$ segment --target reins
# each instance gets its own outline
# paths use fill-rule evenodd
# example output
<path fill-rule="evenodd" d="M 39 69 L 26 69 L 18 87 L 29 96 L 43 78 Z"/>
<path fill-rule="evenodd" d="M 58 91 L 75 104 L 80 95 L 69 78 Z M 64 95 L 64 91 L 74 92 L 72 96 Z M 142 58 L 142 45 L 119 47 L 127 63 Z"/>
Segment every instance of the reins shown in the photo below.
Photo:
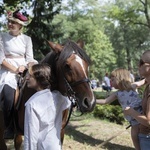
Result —
<path fill-rule="evenodd" d="M 81 80 L 71 83 L 70 84 L 64 76 L 64 79 L 66 88 L 66 92 L 67 90 L 66 94 L 71 102 L 71 106 L 69 110 L 69 114 L 66 122 L 63 128 L 64 129 L 67 125 L 69 122 L 71 115 L 73 111 L 74 106 L 75 107 L 79 107 L 79 110 L 80 108 L 78 104 L 78 101 L 75 95 L 75 93 L 73 89 L 71 88 L 75 86 L 76 86 L 85 82 L 87 82 L 87 83 L 91 81 L 87 78 Z M 83 114 L 82 110 L 80 110 L 81 114 L 79 115 L 78 116 L 78 117 L 83 115 Z"/>
<path fill-rule="evenodd" d="M 73 108 L 77 106 L 77 100 L 75 96 L 75 93 L 70 85 L 65 77 L 64 78 L 65 84 L 67 93 L 66 94 L 70 101 L 71 101 L 71 105 L 69 110 L 69 114 L 66 122 L 63 128 L 63 129 L 68 125 L 71 115 L 73 111 Z"/>
<path fill-rule="evenodd" d="M 19 72 L 18 77 L 19 75 L 17 83 L 19 91 L 19 95 L 17 103 L 15 109 L 16 107 L 16 111 L 19 107 L 21 102 L 22 93 L 23 95 L 22 89 L 24 89 L 26 82 L 24 79 L 28 71 L 28 69 L 27 69 L 23 72 L 25 73 L 20 73 Z"/>
<path fill-rule="evenodd" d="M 17 102 L 15 106 L 15 113 L 18 113 L 18 110 L 20 106 L 21 100 L 23 93 L 22 89 L 23 90 L 24 89 L 26 82 L 24 79 L 26 75 L 27 71 L 26 69 L 24 73 L 19 73 L 18 76 L 17 84 L 19 92 L 18 99 L 17 97 Z M 20 127 L 18 123 L 18 119 L 17 116 L 13 117 L 15 118 L 15 125 L 17 129 L 20 133 L 24 134 L 24 132 Z"/>

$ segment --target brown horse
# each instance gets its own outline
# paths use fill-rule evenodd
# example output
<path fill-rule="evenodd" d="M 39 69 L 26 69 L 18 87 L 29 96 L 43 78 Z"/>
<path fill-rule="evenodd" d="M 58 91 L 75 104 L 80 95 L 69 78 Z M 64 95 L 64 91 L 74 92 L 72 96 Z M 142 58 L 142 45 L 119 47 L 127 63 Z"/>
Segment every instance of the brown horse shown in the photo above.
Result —
<path fill-rule="evenodd" d="M 90 63 L 90 59 L 82 48 L 80 43 L 75 43 L 71 41 L 68 41 L 64 46 L 57 44 L 52 43 L 54 42 L 48 42 L 53 51 L 47 54 L 46 57 L 39 63 L 46 63 L 50 65 L 52 71 L 51 80 L 51 90 L 59 90 L 62 94 L 67 96 L 69 97 L 71 101 L 75 101 L 79 110 L 83 113 L 87 112 L 91 112 L 94 108 L 95 104 L 95 98 L 91 88 L 90 81 L 88 78 L 88 68 Z M 24 105 L 25 103 L 35 92 L 34 90 L 27 88 L 26 84 L 24 83 L 22 89 L 21 87 L 19 98 L 19 102 L 16 103 L 15 108 L 15 117 L 16 135 L 14 139 L 15 147 L 16 150 L 19 150 L 21 146 L 22 141 L 22 137 L 24 129 L 24 113 L 25 109 Z M 66 110 L 63 115 L 63 122 L 61 136 L 63 141 L 64 133 L 64 128 L 63 128 L 66 123 L 68 112 L 68 110 Z M 0 130 L 0 150 L 6 150 L 6 146 L 4 141 L 2 138 L 2 130 Z M 3 145 L 3 148 L 1 149 L 1 145 Z"/>

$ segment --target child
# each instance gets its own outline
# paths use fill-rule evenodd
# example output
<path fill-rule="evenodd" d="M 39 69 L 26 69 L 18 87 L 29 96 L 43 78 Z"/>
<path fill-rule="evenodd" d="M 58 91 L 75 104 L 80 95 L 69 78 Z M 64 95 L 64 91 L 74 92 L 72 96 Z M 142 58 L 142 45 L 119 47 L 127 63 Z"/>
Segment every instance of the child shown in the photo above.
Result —
<path fill-rule="evenodd" d="M 137 87 L 139 87 L 145 83 L 145 81 L 144 79 L 140 81 L 133 83 L 132 82 L 131 78 L 130 73 L 128 70 L 119 68 L 119 69 L 114 70 L 111 74 L 111 83 L 114 88 L 118 89 L 118 91 L 112 93 L 110 96 L 103 100 L 104 99 L 96 100 L 97 105 L 98 104 L 107 104 L 112 102 L 117 99 L 122 107 L 122 109 L 124 109 L 128 106 L 132 107 L 133 108 L 139 112 L 141 113 L 142 110 L 141 105 L 141 101 L 140 97 L 139 97 L 137 92 L 135 91 Z M 139 123 L 134 119 L 129 116 L 125 116 L 125 117 L 129 122 L 131 125 L 131 137 L 136 150 L 140 150 L 140 148 L 138 138 L 138 127 Z"/>
<path fill-rule="evenodd" d="M 45 64 L 37 64 L 32 66 L 29 69 L 29 73 L 26 78 L 27 82 L 27 86 L 36 90 L 37 92 L 33 95 L 30 98 L 25 104 L 25 112 L 24 133 L 24 150 L 61 150 L 61 145 L 60 136 L 62 121 L 62 112 L 70 106 L 70 102 L 68 98 L 64 96 L 59 92 L 57 91 L 51 92 L 50 89 L 50 79 L 51 71 L 49 66 Z"/>

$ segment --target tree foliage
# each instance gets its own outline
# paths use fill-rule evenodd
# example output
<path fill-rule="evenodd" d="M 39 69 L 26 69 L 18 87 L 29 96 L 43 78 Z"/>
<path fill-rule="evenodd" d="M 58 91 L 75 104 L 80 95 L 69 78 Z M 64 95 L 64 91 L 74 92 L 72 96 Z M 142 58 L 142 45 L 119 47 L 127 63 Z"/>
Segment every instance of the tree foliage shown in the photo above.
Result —
<path fill-rule="evenodd" d="M 103 32 L 104 30 L 104 26 L 101 26 L 103 21 L 98 21 L 98 18 L 101 18 L 102 15 L 98 13 L 97 3 L 92 5 L 93 7 L 84 7 L 90 5 L 87 5 L 91 2 L 91 4 L 95 2 L 91 1 L 85 1 L 82 4 L 82 11 L 77 7 L 78 5 L 79 0 L 77 1 L 70 1 L 72 2 L 67 4 L 69 5 L 65 7 L 63 13 L 59 14 L 54 18 L 53 23 L 54 26 L 60 24 L 62 25 L 57 27 L 59 28 L 55 28 L 55 32 L 61 32 L 63 36 L 59 37 L 59 41 L 64 41 L 68 38 L 72 39 L 72 40 L 76 41 L 80 39 L 84 40 L 85 44 L 85 49 L 91 58 L 92 62 L 92 66 L 90 68 L 90 77 L 93 78 L 102 79 L 103 75 L 107 72 L 110 72 L 113 67 L 114 69 L 115 63 L 115 57 L 112 46 L 109 39 L 105 33 Z M 70 9 L 68 8 L 72 9 L 74 10 L 68 10 Z M 71 12 L 71 14 L 68 13 Z"/>
<path fill-rule="evenodd" d="M 91 66 L 90 71 L 91 78 L 95 78 L 96 77 L 101 80 L 102 80 L 105 73 L 108 72 L 112 71 L 116 66 L 115 64 L 116 60 L 112 45 L 110 42 L 109 38 L 103 32 L 99 30 L 95 30 L 94 32 L 90 34 L 89 39 L 90 43 L 89 41 L 87 45 L 86 44 L 86 48 L 87 52 L 91 58 L 92 62 L 93 65 Z"/>
<path fill-rule="evenodd" d="M 53 40 L 53 29 L 55 28 L 51 23 L 53 19 L 54 15 L 58 14 L 60 10 L 61 6 L 61 0 L 50 0 L 52 1 L 46 0 L 20 0 L 13 0 L 15 1 L 8 0 L 4 0 L 4 3 L 0 6 L 2 6 L 2 10 L 1 13 L 5 11 L 6 10 L 10 10 L 12 11 L 16 9 L 20 9 L 26 11 L 27 13 L 30 13 L 30 18 L 31 22 L 30 23 L 27 27 L 26 32 L 29 36 L 31 36 L 33 43 L 35 52 L 37 57 L 41 57 L 41 54 L 46 55 L 50 50 L 47 43 L 46 44 L 46 40 Z M 37 54 L 40 53 L 40 55 Z M 28 9 L 28 12 L 27 11 Z"/>
<path fill-rule="evenodd" d="M 148 11 L 149 13 L 149 4 L 147 0 L 139 1 L 130 0 L 125 1 L 121 0 L 117 0 L 112 3 L 106 7 L 105 14 L 107 16 L 107 20 L 111 23 L 107 24 L 108 25 L 105 29 L 107 35 L 109 35 L 111 41 L 114 48 L 117 59 L 118 68 L 119 67 L 123 66 L 132 71 L 137 72 L 137 61 L 140 57 L 141 53 L 149 47 L 149 18 Z M 121 59 L 124 58 L 126 59 Z"/>
<path fill-rule="evenodd" d="M 91 0 L 68 0 L 67 4 L 63 5 L 62 0 L 18 0 L 3 0 L 4 3 L 0 3 L 0 15 L 5 14 L 7 10 L 11 10 L 17 7 L 21 8 L 28 13 L 29 13 L 31 20 L 30 24 L 27 26 L 26 33 L 32 37 L 34 47 L 34 51 L 36 54 L 36 58 L 41 59 L 41 55 L 47 54 L 50 50 L 45 40 L 51 40 L 55 42 L 64 43 L 68 39 L 76 41 L 80 39 L 84 40 L 85 44 L 85 50 L 90 56 L 92 61 L 92 65 L 90 68 L 90 74 L 91 78 L 101 79 L 105 72 L 111 72 L 115 68 L 120 67 L 124 67 L 134 72 L 132 73 L 137 73 L 137 64 L 140 56 L 142 52 L 149 48 L 150 44 L 150 36 L 149 32 L 150 28 L 150 0 L 114 0 L 108 2 L 110 3 L 105 2 L 102 0 L 95 1 Z"/>

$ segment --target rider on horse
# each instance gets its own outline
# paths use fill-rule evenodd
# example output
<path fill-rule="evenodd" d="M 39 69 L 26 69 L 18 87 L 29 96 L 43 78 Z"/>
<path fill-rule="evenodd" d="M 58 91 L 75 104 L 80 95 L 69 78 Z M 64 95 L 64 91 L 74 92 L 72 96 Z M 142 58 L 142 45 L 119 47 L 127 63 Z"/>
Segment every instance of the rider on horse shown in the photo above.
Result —
<path fill-rule="evenodd" d="M 9 139 L 14 138 L 13 127 L 13 112 L 14 100 L 17 87 L 17 83 L 19 76 L 18 74 L 23 72 L 28 66 L 29 64 L 34 63 L 38 63 L 36 62 L 38 61 L 34 60 L 33 55 L 32 42 L 30 37 L 26 35 L 21 32 L 22 28 L 27 25 L 28 20 L 26 16 L 25 16 L 17 10 L 18 11 L 12 12 L 14 13 L 9 12 L 8 15 L 8 21 L 7 25 L 9 32 L 7 33 L 1 33 L 0 36 L 0 63 L 1 67 L 0 72 L 0 102 L 3 102 L 3 109 L 5 128 L 4 137 L 5 139 Z"/>

